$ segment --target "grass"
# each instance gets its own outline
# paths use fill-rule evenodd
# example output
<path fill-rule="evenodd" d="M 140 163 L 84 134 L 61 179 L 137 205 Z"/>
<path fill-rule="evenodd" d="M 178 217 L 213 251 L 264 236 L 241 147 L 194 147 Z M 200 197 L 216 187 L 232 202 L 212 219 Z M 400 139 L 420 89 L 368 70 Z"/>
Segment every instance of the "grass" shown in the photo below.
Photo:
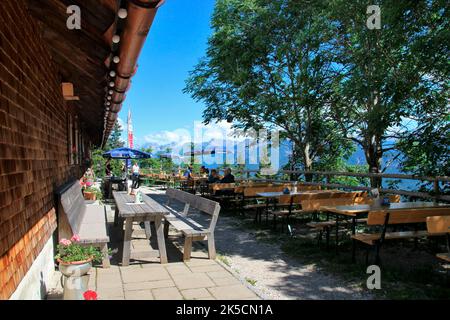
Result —
<path fill-rule="evenodd" d="M 410 243 L 396 241 L 388 242 L 381 252 L 382 263 L 381 270 L 381 290 L 369 290 L 366 286 L 367 278 L 371 275 L 366 273 L 365 252 L 360 247 L 357 251 L 357 260 L 354 265 L 351 261 L 351 240 L 347 237 L 340 241 L 338 254 L 335 254 L 334 239 L 331 239 L 329 251 L 318 247 L 316 240 L 299 235 L 292 237 L 280 232 L 271 229 L 272 224 L 269 219 L 269 226 L 265 225 L 264 217 L 261 225 L 253 223 L 253 219 L 237 215 L 230 212 L 227 215 L 233 218 L 237 227 L 243 231 L 250 231 L 258 241 L 279 245 L 283 252 L 304 264 L 313 264 L 320 270 L 338 277 L 373 294 L 376 299 L 448 299 L 450 295 L 450 275 L 446 276 L 440 267 L 438 261 L 430 251 L 428 242 L 422 242 L 416 251 Z M 375 258 L 371 253 L 370 262 Z M 298 224 L 297 220 L 294 225 Z"/>
<path fill-rule="evenodd" d="M 221 254 L 217 254 L 216 257 L 217 259 L 226 265 L 226 266 L 231 267 L 231 263 L 227 257 Z"/>
<path fill-rule="evenodd" d="M 426 259 L 425 244 L 421 250 L 413 251 L 412 245 L 408 243 L 400 245 L 399 243 L 390 242 L 381 252 L 382 263 L 381 268 L 381 290 L 369 290 L 376 298 L 385 299 L 447 299 L 450 295 L 450 286 L 446 285 L 445 275 L 438 273 L 439 267 L 437 260 L 433 259 Z M 339 252 L 336 256 L 333 247 L 329 252 L 319 249 L 315 242 L 297 238 L 282 242 L 281 247 L 284 252 L 307 263 L 314 263 L 325 271 L 355 283 L 363 289 L 367 291 L 366 282 L 368 277 L 363 250 L 358 250 L 357 260 L 355 264 L 351 263 L 351 242 L 347 240 L 340 244 Z M 373 254 L 368 261 L 373 261 Z"/>
<path fill-rule="evenodd" d="M 248 282 L 250 285 L 255 286 L 257 282 L 256 280 L 249 278 L 245 278 L 246 282 Z"/>

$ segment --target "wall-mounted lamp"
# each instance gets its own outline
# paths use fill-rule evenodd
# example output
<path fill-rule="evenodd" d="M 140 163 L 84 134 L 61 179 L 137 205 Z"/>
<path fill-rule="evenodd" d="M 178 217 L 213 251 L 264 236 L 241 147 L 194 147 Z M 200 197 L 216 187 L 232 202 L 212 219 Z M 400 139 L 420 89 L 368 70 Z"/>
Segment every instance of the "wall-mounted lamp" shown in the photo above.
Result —
<path fill-rule="evenodd" d="M 63 99 L 67 101 L 80 100 L 78 96 L 74 96 L 74 92 L 73 85 L 74 84 L 66 82 L 61 84 L 63 97 L 65 98 Z"/>
<path fill-rule="evenodd" d="M 119 9 L 118 13 L 118 17 L 122 19 L 125 19 L 127 17 L 127 13 L 128 14 L 126 9 L 124 8 L 120 8 L 122 9 Z"/>

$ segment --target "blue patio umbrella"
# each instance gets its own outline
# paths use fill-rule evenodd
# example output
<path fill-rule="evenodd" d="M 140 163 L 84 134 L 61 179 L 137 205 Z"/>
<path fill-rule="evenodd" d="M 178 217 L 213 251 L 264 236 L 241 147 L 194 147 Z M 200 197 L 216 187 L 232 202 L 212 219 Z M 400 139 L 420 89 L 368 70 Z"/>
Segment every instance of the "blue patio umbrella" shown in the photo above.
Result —
<path fill-rule="evenodd" d="M 150 153 L 148 153 L 138 150 L 125 147 L 121 147 L 123 148 L 117 148 L 103 153 L 103 157 L 109 159 L 117 159 L 126 160 L 127 163 L 125 167 L 126 167 L 126 171 L 125 176 L 128 177 L 128 169 L 129 165 L 128 161 L 131 159 L 142 159 L 153 158 L 154 156 Z M 126 189 L 128 189 L 128 184 L 126 184 Z"/>
<path fill-rule="evenodd" d="M 207 155 L 224 154 L 228 154 L 233 152 L 222 147 L 210 146 L 207 147 L 202 149 L 203 150 L 199 150 L 189 151 L 184 153 L 185 156 L 190 156 Z"/>
<path fill-rule="evenodd" d="M 115 159 L 140 159 L 153 158 L 153 155 L 139 150 L 123 147 L 119 148 L 108 151 L 102 154 L 104 158 Z"/>
<path fill-rule="evenodd" d="M 180 159 L 183 157 L 174 153 L 162 153 L 157 155 L 161 158 L 170 159 Z"/>

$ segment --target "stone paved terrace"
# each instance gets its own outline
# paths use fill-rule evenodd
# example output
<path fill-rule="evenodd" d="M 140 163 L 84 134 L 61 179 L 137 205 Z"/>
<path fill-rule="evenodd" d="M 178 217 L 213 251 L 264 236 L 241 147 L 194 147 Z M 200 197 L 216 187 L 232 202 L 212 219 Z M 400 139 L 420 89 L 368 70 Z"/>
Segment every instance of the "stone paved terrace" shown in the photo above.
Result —
<path fill-rule="evenodd" d="M 256 293 L 245 280 L 240 279 L 222 264 L 217 261 L 207 259 L 207 253 L 203 245 L 194 244 L 191 261 L 184 263 L 182 259 L 182 239 L 176 235 L 172 229 L 166 244 L 169 263 L 162 266 L 159 262 L 157 246 L 153 236 L 156 233 L 152 224 L 152 241 L 145 240 L 145 232 L 142 225 L 134 223 L 130 266 L 121 267 L 120 261 L 122 254 L 122 248 L 121 231 L 119 227 L 113 227 L 113 211 L 107 204 L 108 220 L 111 242 L 109 247 L 113 250 L 112 264 L 109 269 L 104 269 L 99 265 L 90 271 L 89 289 L 97 292 L 99 299 L 114 300 L 128 299 L 133 300 L 146 300 L 217 299 L 221 300 L 232 299 L 261 299 L 261 295 Z M 47 299 L 62 299 L 62 289 L 60 281 L 61 274 L 56 271 Z"/>

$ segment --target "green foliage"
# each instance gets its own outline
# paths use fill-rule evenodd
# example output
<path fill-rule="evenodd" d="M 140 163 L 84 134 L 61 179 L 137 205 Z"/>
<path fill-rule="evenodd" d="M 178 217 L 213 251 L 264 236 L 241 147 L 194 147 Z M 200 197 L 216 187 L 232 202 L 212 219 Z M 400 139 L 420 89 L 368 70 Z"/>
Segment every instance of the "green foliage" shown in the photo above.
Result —
<path fill-rule="evenodd" d="M 415 130 L 414 134 L 408 135 L 396 145 L 402 152 L 404 157 L 402 169 L 407 172 L 411 172 L 418 175 L 427 176 L 446 176 L 450 175 L 450 122 L 442 119 L 442 117 L 437 117 L 433 119 L 429 119 Z"/>
<path fill-rule="evenodd" d="M 106 159 L 101 155 L 105 152 L 104 151 L 103 149 L 97 148 L 92 151 L 92 166 L 96 177 L 103 178 L 105 175 L 105 167 Z"/>
<path fill-rule="evenodd" d="M 158 159 L 152 158 L 148 158 L 150 159 L 145 159 L 139 160 L 139 165 L 140 169 L 145 171 L 145 169 L 153 169 L 158 168 L 159 170 L 160 162 Z M 151 153 L 153 152 L 152 148 L 142 148 L 141 151 L 149 153 Z"/>
<path fill-rule="evenodd" d="M 429 120 L 435 116 L 443 119 L 442 109 L 448 109 L 448 81 L 449 75 L 448 52 L 448 2 L 439 0 L 429 1 L 397 1 L 391 0 L 377 1 L 381 9 L 381 30 L 370 30 L 365 27 L 367 2 L 363 0 L 350 1 L 340 0 L 332 0 L 328 9 L 328 19 L 334 27 L 335 39 L 329 46 L 334 53 L 333 59 L 338 67 L 339 77 L 333 78 L 335 91 L 332 101 L 335 118 L 348 137 L 360 145 L 365 152 L 367 162 L 372 170 L 378 172 L 382 171 L 381 164 L 386 152 L 406 143 L 403 139 L 409 140 L 423 131 L 420 123 L 430 124 Z M 405 163 L 405 169 L 410 169 L 423 160 L 420 156 L 407 156 L 412 163 Z M 449 151 L 439 149 L 433 154 L 440 157 Z M 428 158 L 433 157 L 428 151 L 419 151 Z"/>
<path fill-rule="evenodd" d="M 448 14 L 448 0 L 417 1 L 377 0 L 381 8 L 381 30 L 369 30 L 366 25 L 368 1 L 364 0 L 349 1 L 345 0 L 313 1 L 297 0 L 217 0 L 212 20 L 213 33 L 209 40 L 206 54 L 190 74 L 184 90 L 197 100 L 205 103 L 204 123 L 225 120 L 244 130 L 265 128 L 282 130 L 281 138 L 287 138 L 294 143 L 294 154 L 289 167 L 328 170 L 342 166 L 341 162 L 348 157 L 348 152 L 356 142 L 364 151 L 368 171 L 383 172 L 392 161 L 387 161 L 391 150 L 401 151 L 406 156 L 397 158 L 403 162 L 403 170 L 421 174 L 444 174 L 448 167 L 449 143 L 448 113 L 450 65 L 448 59 L 450 32 Z M 371 184 L 378 186 L 379 179 L 373 178 Z"/>
<path fill-rule="evenodd" d="M 95 194 L 97 200 L 101 200 L 103 199 L 103 195 L 101 191 L 101 190 L 96 187 L 92 186 L 88 187 L 86 187 L 84 188 L 84 192 L 90 192 Z"/>
<path fill-rule="evenodd" d="M 281 138 L 287 138 L 295 143 L 296 155 L 295 160 L 302 168 L 311 169 L 323 155 L 327 154 L 329 158 L 342 155 L 335 150 L 344 150 L 351 145 L 336 128 L 337 127 L 330 115 L 328 102 L 333 89 L 329 77 L 333 68 L 328 49 L 322 44 L 328 42 L 332 34 L 321 13 L 327 6 L 326 1 L 311 1 L 218 0 L 212 19 L 213 34 L 209 40 L 207 54 L 190 74 L 184 91 L 190 93 L 194 99 L 205 102 L 206 108 L 203 115 L 205 123 L 220 120 L 234 121 L 234 126 L 245 130 L 266 128 L 282 130 Z"/>
<path fill-rule="evenodd" d="M 99 148 L 92 150 L 92 164 L 96 177 L 103 178 L 105 175 L 106 163 L 106 159 L 102 156 L 104 152 L 114 149 L 119 148 L 124 146 L 124 142 L 121 139 L 122 129 L 117 120 L 116 122 L 106 144 L 105 145 L 104 149 Z M 122 165 L 124 164 L 124 160 L 112 159 L 110 163 L 112 169 L 113 175 L 118 176 L 122 176 Z"/>
<path fill-rule="evenodd" d="M 160 158 L 159 157 L 155 158 L 145 159 L 139 160 L 139 165 L 142 173 L 148 173 L 151 171 L 158 172 L 162 170 L 163 171 L 168 173 L 173 171 L 174 167 L 173 159 L 169 158 Z M 153 152 L 152 148 L 144 148 L 140 150 L 148 153 L 152 153 Z M 166 152 L 170 152 L 170 149 L 166 151 Z"/>
<path fill-rule="evenodd" d="M 123 129 L 120 125 L 118 121 L 116 120 L 112 131 L 105 145 L 105 151 L 107 151 L 118 148 L 123 147 L 124 147 L 125 144 L 121 137 Z"/>
<path fill-rule="evenodd" d="M 57 247 L 58 253 L 54 258 L 59 259 L 65 262 L 72 262 L 83 261 L 91 259 L 95 262 L 99 262 L 103 259 L 103 255 L 99 249 L 93 246 L 84 246 L 73 240 L 73 237 L 71 241 L 64 239 L 60 242 L 67 241 L 71 244 L 64 244 L 60 243 Z"/>

